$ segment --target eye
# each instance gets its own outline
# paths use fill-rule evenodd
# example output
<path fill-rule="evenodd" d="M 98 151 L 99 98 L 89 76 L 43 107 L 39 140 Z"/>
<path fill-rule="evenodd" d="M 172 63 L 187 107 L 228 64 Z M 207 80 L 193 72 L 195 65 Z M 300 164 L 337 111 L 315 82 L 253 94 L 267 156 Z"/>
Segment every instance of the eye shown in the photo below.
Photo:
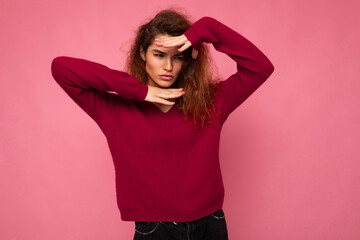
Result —
<path fill-rule="evenodd" d="M 182 60 L 183 60 L 184 57 L 182 56 L 176 56 L 175 59 Z"/>
<path fill-rule="evenodd" d="M 159 57 L 163 57 L 163 55 L 161 54 L 154 54 L 154 56 Z"/>

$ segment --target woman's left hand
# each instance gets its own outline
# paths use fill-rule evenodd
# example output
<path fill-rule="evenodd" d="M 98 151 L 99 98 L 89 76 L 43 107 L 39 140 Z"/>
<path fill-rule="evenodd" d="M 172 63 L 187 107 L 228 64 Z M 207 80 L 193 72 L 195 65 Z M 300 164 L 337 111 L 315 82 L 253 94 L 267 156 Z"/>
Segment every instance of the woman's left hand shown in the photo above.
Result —
<path fill-rule="evenodd" d="M 167 47 L 171 47 L 182 46 L 177 50 L 180 52 L 184 51 L 192 45 L 190 41 L 188 40 L 184 34 L 183 34 L 179 36 L 178 36 L 162 38 L 157 38 L 155 39 L 155 43 L 159 46 Z M 195 59 L 196 59 L 198 55 L 198 51 L 197 50 L 193 48 L 192 53 L 192 58 Z"/>

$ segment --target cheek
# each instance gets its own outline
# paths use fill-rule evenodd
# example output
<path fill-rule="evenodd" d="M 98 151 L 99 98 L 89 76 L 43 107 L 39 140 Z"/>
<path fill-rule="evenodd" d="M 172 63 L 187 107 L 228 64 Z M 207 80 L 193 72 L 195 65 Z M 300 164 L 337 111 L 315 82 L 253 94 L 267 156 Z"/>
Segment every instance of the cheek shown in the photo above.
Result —
<path fill-rule="evenodd" d="M 176 72 L 178 75 L 181 71 L 183 64 L 183 62 L 179 62 L 179 63 L 175 65 L 176 71 Z"/>
<path fill-rule="evenodd" d="M 146 71 L 150 76 L 152 73 L 153 69 L 153 65 L 148 61 L 146 63 Z"/>
<path fill-rule="evenodd" d="M 157 59 L 149 58 L 148 59 L 146 62 L 146 67 L 147 71 L 155 71 L 159 66 L 160 65 L 158 61 L 155 60 Z"/>

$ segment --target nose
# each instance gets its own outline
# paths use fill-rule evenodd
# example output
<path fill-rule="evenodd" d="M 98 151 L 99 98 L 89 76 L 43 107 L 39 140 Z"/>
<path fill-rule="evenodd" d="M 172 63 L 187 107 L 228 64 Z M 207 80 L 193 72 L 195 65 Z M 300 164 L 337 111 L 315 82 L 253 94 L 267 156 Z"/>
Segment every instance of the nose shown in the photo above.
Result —
<path fill-rule="evenodd" d="M 165 62 L 164 63 L 164 67 L 163 65 L 164 70 L 169 71 L 171 71 L 173 66 L 172 65 L 172 59 L 170 58 L 166 58 Z"/>

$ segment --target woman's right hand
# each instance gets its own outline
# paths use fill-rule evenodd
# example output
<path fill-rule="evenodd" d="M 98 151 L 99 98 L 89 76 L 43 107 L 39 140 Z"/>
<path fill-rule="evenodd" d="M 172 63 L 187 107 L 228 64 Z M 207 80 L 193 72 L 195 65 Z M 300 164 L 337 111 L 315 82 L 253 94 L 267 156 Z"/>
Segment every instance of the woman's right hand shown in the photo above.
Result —
<path fill-rule="evenodd" d="M 161 88 L 153 86 L 148 85 L 148 92 L 144 100 L 146 101 L 158 103 L 168 105 L 173 105 L 176 103 L 175 102 L 167 100 L 168 99 L 176 98 L 180 97 L 185 93 L 182 88 Z"/>

